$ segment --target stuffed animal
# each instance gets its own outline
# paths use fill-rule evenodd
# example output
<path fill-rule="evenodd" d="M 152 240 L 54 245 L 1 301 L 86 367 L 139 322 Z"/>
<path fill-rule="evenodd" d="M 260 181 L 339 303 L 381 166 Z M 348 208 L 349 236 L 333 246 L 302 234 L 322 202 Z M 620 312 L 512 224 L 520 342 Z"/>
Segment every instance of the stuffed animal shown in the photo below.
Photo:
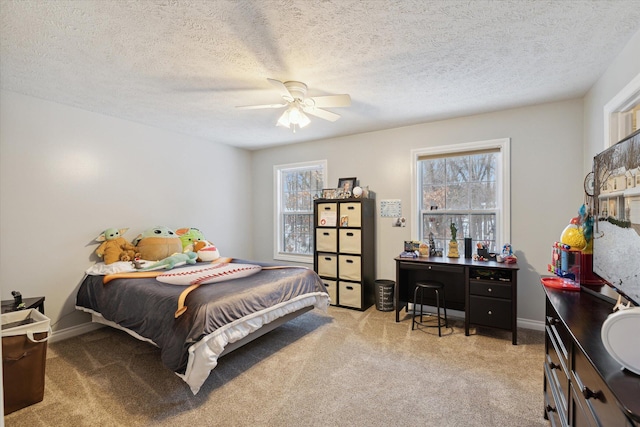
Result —
<path fill-rule="evenodd" d="M 188 251 L 192 251 L 197 252 L 193 248 L 193 244 L 198 241 L 204 241 L 206 240 L 202 232 L 196 228 L 181 228 L 176 230 L 176 233 L 179 237 L 181 241 L 183 250 L 184 252 Z"/>
<path fill-rule="evenodd" d="M 193 244 L 193 250 L 198 256 L 197 261 L 209 262 L 214 261 L 220 258 L 219 252 L 216 246 L 205 240 L 201 241 L 198 241 Z"/>
<path fill-rule="evenodd" d="M 122 236 L 129 228 L 118 229 L 114 228 L 109 228 L 99 235 L 95 240 L 102 243 L 95 252 L 99 257 L 104 259 L 105 264 L 111 264 L 120 261 L 131 261 L 140 256 L 140 252 L 137 252 L 136 247 L 129 242 Z"/>
<path fill-rule="evenodd" d="M 164 226 L 157 226 L 146 230 L 134 239 L 134 244 L 142 259 L 150 261 L 158 261 L 167 258 L 176 253 L 183 253 L 182 244 L 180 239 L 174 231 Z"/>
<path fill-rule="evenodd" d="M 197 256 L 195 252 L 188 252 L 184 253 L 178 253 L 164 259 L 156 262 L 146 267 L 140 268 L 140 271 L 148 271 L 162 268 L 163 269 L 171 269 L 177 266 L 185 264 L 195 264 Z"/>

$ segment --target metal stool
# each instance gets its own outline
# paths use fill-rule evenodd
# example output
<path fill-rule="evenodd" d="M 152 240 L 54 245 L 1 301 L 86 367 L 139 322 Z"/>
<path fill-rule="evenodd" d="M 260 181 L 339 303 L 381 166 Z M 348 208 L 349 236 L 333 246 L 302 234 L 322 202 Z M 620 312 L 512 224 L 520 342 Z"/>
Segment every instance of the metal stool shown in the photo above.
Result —
<path fill-rule="evenodd" d="M 441 338 L 441 328 L 443 325 L 442 320 L 444 320 L 444 328 L 448 328 L 448 324 L 446 308 L 446 304 L 445 287 L 443 283 L 435 281 L 422 281 L 416 283 L 416 287 L 414 291 L 412 325 L 412 330 L 414 330 L 415 325 L 418 324 L 427 327 L 438 327 L 438 334 Z M 437 325 L 428 325 L 423 322 L 423 304 L 424 290 L 435 290 L 437 310 Z M 420 295 L 420 321 L 416 321 L 417 314 L 416 313 L 416 306 L 418 303 L 418 290 Z M 440 291 L 442 291 L 442 297 L 444 313 L 444 319 L 440 316 Z"/>

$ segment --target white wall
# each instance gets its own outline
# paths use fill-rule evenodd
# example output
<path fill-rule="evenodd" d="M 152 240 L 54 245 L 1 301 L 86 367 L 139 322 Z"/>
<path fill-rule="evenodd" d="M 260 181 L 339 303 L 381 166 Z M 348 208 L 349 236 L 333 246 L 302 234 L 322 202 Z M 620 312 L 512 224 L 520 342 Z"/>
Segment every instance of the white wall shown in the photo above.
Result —
<path fill-rule="evenodd" d="M 19 290 L 25 297 L 45 295 L 45 312 L 55 326 L 54 332 L 89 320 L 89 316 L 74 309 L 76 291 L 86 269 L 97 261 L 93 252 L 98 246 L 93 240 L 105 229 L 111 227 L 131 227 L 124 237 L 131 240 L 146 228 L 161 224 L 172 228 L 197 227 L 218 246 L 222 255 L 252 258 L 250 208 L 251 204 L 250 155 L 247 151 L 98 114 L 10 92 L 1 92 L 0 98 L 0 283 L 3 299 L 11 299 L 11 290 Z"/>
<path fill-rule="evenodd" d="M 277 147 L 253 152 L 254 226 L 255 236 L 254 255 L 261 260 L 273 259 L 273 214 L 274 210 L 273 165 L 321 159 L 328 159 L 329 184 L 337 185 L 338 178 L 355 176 L 377 194 L 377 210 L 379 215 L 379 201 L 383 199 L 401 199 L 403 214 L 410 224 L 413 214 L 410 210 L 411 165 L 410 151 L 416 148 L 511 137 L 511 207 L 512 221 L 511 242 L 519 259 L 518 318 L 542 322 L 544 314 L 544 296 L 538 277 L 547 273 L 547 264 L 551 258 L 551 245 L 558 240 L 563 229 L 576 214 L 583 201 L 582 191 L 583 171 L 582 165 L 583 111 L 581 99 L 566 101 L 461 118 L 290 146 Z M 391 219 L 377 217 L 377 277 L 381 279 L 395 279 L 395 257 L 402 251 L 403 241 L 412 239 L 410 227 L 396 228 L 391 226 Z"/>
<path fill-rule="evenodd" d="M 585 117 L 584 121 L 585 131 L 584 169 L 585 175 L 592 169 L 593 157 L 605 148 L 604 127 L 604 106 L 634 79 L 640 74 L 640 30 L 631 39 L 609 67 L 584 98 L 584 111 Z"/>

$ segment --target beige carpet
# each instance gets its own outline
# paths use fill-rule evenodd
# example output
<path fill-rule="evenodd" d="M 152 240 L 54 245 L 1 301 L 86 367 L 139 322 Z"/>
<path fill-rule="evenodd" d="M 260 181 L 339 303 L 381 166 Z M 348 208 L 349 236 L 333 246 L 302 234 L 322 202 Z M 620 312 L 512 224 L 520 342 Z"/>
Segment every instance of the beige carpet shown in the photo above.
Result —
<path fill-rule="evenodd" d="M 487 329 L 472 330 L 472 336 L 466 337 L 460 319 L 439 339 L 436 328 L 411 331 L 410 318 L 395 324 L 393 312 L 380 312 L 373 307 L 364 312 L 331 307 L 327 314 L 314 310 L 221 359 L 198 395 L 193 396 L 184 382 L 161 364 L 157 348 L 108 327 L 48 346 L 44 401 L 4 417 L 7 426 L 257 426 L 545 426 L 542 397 L 544 338 L 542 332 L 520 329 L 518 346 L 512 346 L 510 332 Z"/>

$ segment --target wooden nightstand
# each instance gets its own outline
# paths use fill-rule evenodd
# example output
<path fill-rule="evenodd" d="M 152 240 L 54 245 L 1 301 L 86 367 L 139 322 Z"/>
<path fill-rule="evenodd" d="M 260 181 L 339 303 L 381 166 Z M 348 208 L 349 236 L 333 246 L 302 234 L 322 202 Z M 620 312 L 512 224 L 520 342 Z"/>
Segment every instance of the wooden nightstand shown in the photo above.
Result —
<path fill-rule="evenodd" d="M 24 309 L 37 308 L 40 312 L 40 313 L 44 314 L 44 305 L 45 297 L 43 296 L 41 297 L 23 298 L 22 300 L 24 304 Z M 17 308 L 13 300 L 2 300 L 1 303 L 1 314 L 17 311 Z"/>

